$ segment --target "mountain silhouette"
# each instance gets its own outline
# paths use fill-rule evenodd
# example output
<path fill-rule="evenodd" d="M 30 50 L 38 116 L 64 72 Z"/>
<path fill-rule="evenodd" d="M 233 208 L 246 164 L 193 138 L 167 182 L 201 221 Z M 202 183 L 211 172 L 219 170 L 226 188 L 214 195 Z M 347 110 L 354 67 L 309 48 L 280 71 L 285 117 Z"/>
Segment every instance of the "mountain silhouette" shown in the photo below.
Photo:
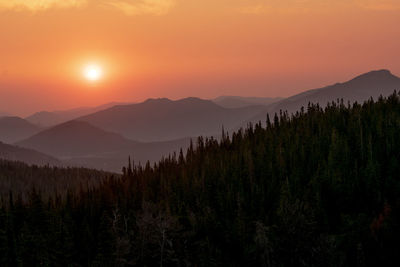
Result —
<path fill-rule="evenodd" d="M 60 161 L 55 158 L 33 150 L 19 147 L 7 144 L 0 142 L 0 159 L 3 159 L 13 161 L 19 161 L 34 165 L 42 166 L 47 165 L 58 166 L 62 164 Z"/>
<path fill-rule="evenodd" d="M 38 133 L 41 129 L 40 127 L 29 122 L 21 118 L 17 117 L 2 117 L 0 120 L 0 141 L 6 143 L 12 144 L 13 143 L 21 140 Z"/>
<path fill-rule="evenodd" d="M 125 103 L 117 102 L 112 102 L 100 106 L 94 107 L 84 107 L 67 110 L 59 111 L 52 111 L 54 112 L 44 111 L 38 112 L 32 115 L 25 118 L 28 121 L 34 124 L 39 125 L 45 127 L 49 127 L 69 121 L 77 118 L 83 116 L 99 111 L 109 108 L 116 105 L 121 105 Z"/>
<path fill-rule="evenodd" d="M 113 132 L 119 133 L 128 138 L 134 140 L 147 142 L 172 140 L 203 135 L 211 135 L 220 134 L 222 127 L 229 129 L 253 116 L 262 110 L 263 106 L 253 106 L 249 107 L 232 109 L 224 108 L 208 100 L 204 100 L 197 98 L 187 98 L 175 101 L 164 98 L 160 99 L 151 99 L 139 104 L 117 106 L 86 116 L 79 118 L 78 120 L 87 122 L 102 129 Z"/>
<path fill-rule="evenodd" d="M 260 121 L 265 122 L 267 112 L 272 115 L 281 111 L 288 111 L 289 114 L 298 111 L 303 107 L 306 108 L 309 103 L 317 103 L 321 106 L 324 107 L 330 102 L 343 99 L 344 103 L 362 102 L 371 98 L 377 99 L 380 95 L 385 96 L 392 94 L 395 90 L 400 91 L 400 78 L 395 76 L 388 70 L 378 70 L 363 74 L 343 83 L 339 83 L 322 88 L 310 90 L 304 92 L 282 100 L 269 106 L 250 120 L 250 121 L 255 122 Z"/>
<path fill-rule="evenodd" d="M 269 105 L 255 105 L 239 108 L 229 108 L 223 107 L 209 100 L 204 100 L 197 98 L 187 98 L 175 101 L 164 98 L 156 99 L 150 99 L 140 104 L 118 105 L 52 127 L 37 133 L 41 128 L 19 118 L 4 118 L 0 120 L 0 129 L 11 129 L 15 132 L 16 121 L 23 125 L 30 125 L 31 132 L 35 134 L 28 134 L 28 130 L 21 131 L 25 134 L 26 139 L 17 143 L 20 146 L 39 151 L 62 160 L 64 164 L 84 166 L 113 171 L 120 171 L 129 156 L 143 163 L 148 160 L 153 162 L 174 152 L 178 152 L 180 148 L 186 149 L 190 143 L 190 137 L 213 135 L 218 137 L 223 126 L 226 130 L 233 129 L 239 125 L 245 126 L 245 122 L 265 121 L 267 112 L 272 115 L 286 110 L 292 113 L 298 111 L 302 107 L 307 107 L 308 103 L 318 103 L 323 107 L 329 102 L 341 99 L 352 102 L 356 101 L 361 102 L 371 97 L 375 98 L 389 95 L 395 90 L 400 88 L 400 79 L 386 70 L 379 70 L 366 73 L 346 82 L 304 92 Z M 228 104 L 241 105 L 248 99 L 255 101 L 266 101 L 266 98 L 247 98 L 227 97 L 218 99 L 222 101 L 228 98 Z M 4 126 L 6 121 L 14 121 L 9 128 Z M 12 136 L 15 140 L 15 135 L 9 134 L 8 139 Z"/>
<path fill-rule="evenodd" d="M 134 142 L 127 139 L 118 134 L 104 131 L 85 122 L 79 121 L 70 121 L 45 130 L 27 139 L 17 143 L 20 146 L 37 150 L 50 155 L 60 158 L 68 158 L 76 156 L 87 156 L 96 155 L 100 153 L 107 153 L 119 150 L 122 147 L 126 147 L 131 146 Z"/>
<path fill-rule="evenodd" d="M 118 134 L 105 131 L 94 126 L 86 122 L 78 121 L 70 121 L 45 130 L 27 139 L 17 143 L 17 145 L 22 147 L 36 150 L 58 158 L 66 165 L 89 167 L 111 171 L 120 172 L 130 155 L 137 161 L 144 163 L 148 161 L 154 162 L 182 148 L 186 148 L 190 143 L 190 139 L 186 138 L 171 141 L 161 142 L 141 143 L 127 139 Z"/>

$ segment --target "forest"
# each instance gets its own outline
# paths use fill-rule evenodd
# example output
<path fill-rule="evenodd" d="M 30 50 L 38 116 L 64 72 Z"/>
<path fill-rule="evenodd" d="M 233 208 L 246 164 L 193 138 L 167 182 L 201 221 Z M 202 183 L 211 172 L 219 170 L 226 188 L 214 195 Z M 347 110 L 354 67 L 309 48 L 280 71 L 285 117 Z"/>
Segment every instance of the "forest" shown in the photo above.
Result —
<path fill-rule="evenodd" d="M 332 102 L 325 109 L 314 103 L 291 115 L 283 111 L 261 123 L 230 133 L 223 131 L 220 139 L 200 137 L 191 143 L 189 148 L 164 158 L 157 163 L 137 163 L 130 159 L 120 175 L 85 169 L 28 166 L 17 162 L 0 161 L 0 266 L 297 266 L 400 266 L 400 94 L 395 93 L 387 98 L 371 99 L 361 104 L 355 103 Z"/>

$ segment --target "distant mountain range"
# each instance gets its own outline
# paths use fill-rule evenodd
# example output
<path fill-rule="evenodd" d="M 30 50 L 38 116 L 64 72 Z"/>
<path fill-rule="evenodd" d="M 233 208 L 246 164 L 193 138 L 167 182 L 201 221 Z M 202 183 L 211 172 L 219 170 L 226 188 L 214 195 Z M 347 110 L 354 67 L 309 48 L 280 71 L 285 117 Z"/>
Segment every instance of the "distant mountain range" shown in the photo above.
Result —
<path fill-rule="evenodd" d="M 307 107 L 308 103 L 318 103 L 323 107 L 329 102 L 341 99 L 352 102 L 362 102 L 371 97 L 388 96 L 396 90 L 400 90 L 400 79 L 386 70 L 380 70 L 367 73 L 346 82 L 307 91 L 285 99 L 233 97 L 229 96 L 210 100 L 205 100 L 197 98 L 187 98 L 175 101 L 167 99 L 150 99 L 142 103 L 136 104 L 113 105 L 109 104 L 92 109 L 93 113 L 85 114 L 90 111 L 81 109 L 52 113 L 57 119 L 53 121 L 48 120 L 41 114 L 37 114 L 28 118 L 30 122 L 16 117 L 6 117 L 0 119 L 0 141 L 11 143 L 17 142 L 18 146 L 39 151 L 51 156 L 42 155 L 38 158 L 45 157 L 62 159 L 63 164 L 78 165 L 119 172 L 129 156 L 143 163 L 148 160 L 155 161 L 182 148 L 187 149 L 191 139 L 201 135 L 206 136 L 216 136 L 220 135 L 222 128 L 230 132 L 251 122 L 265 121 L 267 112 L 272 116 L 276 113 L 287 110 L 290 114 L 297 111 L 302 107 Z M 43 129 L 32 122 L 48 125 L 68 118 L 74 119 Z M 22 161 L 26 161 L 22 154 L 14 153 L 14 159 L 18 159 L 18 154 Z M 86 115 L 75 118 L 82 114 Z"/>
<path fill-rule="evenodd" d="M 83 156 L 87 157 L 97 155 L 100 153 L 110 153 L 125 147 L 131 147 L 135 142 L 124 138 L 119 134 L 107 132 L 103 130 L 93 126 L 88 123 L 79 121 L 70 121 L 45 130 L 23 141 L 16 143 L 19 146 L 34 149 L 59 158 L 69 158 L 77 156 Z"/>
<path fill-rule="evenodd" d="M 302 107 L 307 107 L 308 103 L 319 103 L 320 106 L 325 107 L 330 102 L 343 99 L 344 103 L 363 102 L 372 97 L 376 100 L 380 95 L 385 96 L 392 94 L 395 90 L 400 91 L 400 78 L 393 75 L 389 70 L 378 70 L 363 74 L 349 81 L 343 83 L 339 83 L 322 88 L 310 90 L 304 92 L 282 100 L 267 107 L 258 114 L 249 120 L 254 122 L 261 121 L 265 121 L 267 112 L 271 115 L 278 113 L 279 115 L 280 110 L 292 113 L 298 111 Z"/>
<path fill-rule="evenodd" d="M 69 121 L 77 118 L 83 116 L 102 110 L 109 108 L 116 105 L 129 104 L 127 103 L 116 102 L 112 102 L 100 106 L 94 107 L 84 107 L 67 110 L 59 111 L 52 111 L 54 112 L 44 111 L 38 112 L 32 115 L 25 118 L 28 121 L 34 124 L 39 125 L 43 127 L 49 127 Z"/>
<path fill-rule="evenodd" d="M 139 104 L 117 106 L 82 117 L 76 120 L 88 122 L 95 126 L 105 130 L 122 134 L 125 137 L 134 140 L 146 142 L 165 141 L 190 137 L 196 137 L 202 135 L 211 135 L 220 134 L 223 126 L 226 129 L 231 129 L 239 123 L 244 121 L 260 112 L 265 107 L 260 105 L 234 109 L 222 107 L 209 100 L 204 100 L 197 98 L 187 98 L 175 101 L 164 98 L 162 99 L 151 99 Z"/>
<path fill-rule="evenodd" d="M 37 133 L 42 130 L 40 127 L 18 117 L 0 117 L 0 141 L 6 143 L 13 143 L 29 137 Z"/>
<path fill-rule="evenodd" d="M 22 148 L 16 146 L 5 144 L 0 141 L 0 159 L 4 159 L 12 161 L 21 161 L 29 164 L 41 166 L 47 165 L 58 166 L 63 165 L 58 159 L 30 149 Z"/>
<path fill-rule="evenodd" d="M 213 101 L 213 102 L 223 107 L 228 108 L 239 108 L 257 105 L 269 105 L 277 102 L 283 99 L 283 98 L 278 97 L 274 98 L 264 97 L 251 97 L 231 96 L 221 96 L 211 100 Z"/>
<path fill-rule="evenodd" d="M 177 151 L 181 148 L 186 148 L 190 143 L 189 139 L 183 139 L 164 142 L 141 143 L 127 139 L 118 134 L 104 131 L 86 122 L 78 121 L 70 121 L 45 130 L 27 139 L 17 143 L 18 146 L 24 147 L 40 151 L 63 160 L 64 162 L 72 164 L 76 166 L 79 165 L 107 170 L 120 171 L 130 156 L 138 162 L 144 163 L 148 160 L 153 161 L 159 160 L 161 157 Z"/>

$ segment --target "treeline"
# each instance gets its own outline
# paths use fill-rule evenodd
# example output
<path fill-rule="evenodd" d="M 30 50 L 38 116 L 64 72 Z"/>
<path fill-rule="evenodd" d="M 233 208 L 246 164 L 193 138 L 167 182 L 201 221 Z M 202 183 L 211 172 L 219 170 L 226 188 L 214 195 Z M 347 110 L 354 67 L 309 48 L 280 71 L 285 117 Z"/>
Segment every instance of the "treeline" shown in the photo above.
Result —
<path fill-rule="evenodd" d="M 395 93 L 386 99 L 370 100 L 362 104 L 331 103 L 324 110 L 317 105 L 310 105 L 292 116 L 282 113 L 266 121 L 266 127 L 258 124 L 232 134 L 224 133 L 220 141 L 210 138 L 200 138 L 187 151 L 172 155 L 151 166 L 148 162 L 144 167 L 130 162 L 121 178 L 110 176 L 100 181 L 97 186 L 68 190 L 63 198 L 57 192 L 45 200 L 39 188 L 30 191 L 25 202 L 17 195 L 11 193 L 4 199 L 0 215 L 0 265 L 5 266 L 260 266 L 400 266 L 400 258 L 400 96 Z M 10 176 L 19 172 L 18 166 L 11 166 Z"/>
<path fill-rule="evenodd" d="M 91 169 L 74 167 L 64 168 L 48 166 L 40 167 L 35 165 L 29 166 L 24 163 L 4 160 L 0 159 L 0 199 L 8 199 L 11 191 L 15 195 L 20 196 L 22 201 L 28 201 L 29 195 L 33 189 L 37 189 L 40 193 L 42 198 L 47 200 L 50 197 L 65 197 L 68 191 L 74 192 L 83 191 L 96 187 L 104 180 L 112 176 L 116 178 L 120 177 L 120 175 Z"/>

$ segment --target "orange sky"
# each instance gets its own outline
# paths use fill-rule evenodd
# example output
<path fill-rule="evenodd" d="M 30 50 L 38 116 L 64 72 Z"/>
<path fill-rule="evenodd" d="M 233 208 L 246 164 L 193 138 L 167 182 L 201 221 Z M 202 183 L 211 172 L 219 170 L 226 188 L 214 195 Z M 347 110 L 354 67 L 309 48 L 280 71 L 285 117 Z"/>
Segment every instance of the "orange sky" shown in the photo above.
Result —
<path fill-rule="evenodd" d="M 400 0 L 39 0 L 0 0 L 0 111 L 7 111 L 19 115 L 27 115 L 35 111 L 45 109 L 50 110 L 101 104 L 113 101 L 140 101 L 150 97 L 168 97 L 173 99 L 190 96 L 209 98 L 222 95 L 275 96 L 288 96 L 304 90 L 346 80 L 358 74 L 374 69 L 386 68 L 400 76 Z M 94 85 L 84 80 L 81 72 L 85 65 L 93 62 L 100 64 L 106 74 L 100 82 Z"/>

